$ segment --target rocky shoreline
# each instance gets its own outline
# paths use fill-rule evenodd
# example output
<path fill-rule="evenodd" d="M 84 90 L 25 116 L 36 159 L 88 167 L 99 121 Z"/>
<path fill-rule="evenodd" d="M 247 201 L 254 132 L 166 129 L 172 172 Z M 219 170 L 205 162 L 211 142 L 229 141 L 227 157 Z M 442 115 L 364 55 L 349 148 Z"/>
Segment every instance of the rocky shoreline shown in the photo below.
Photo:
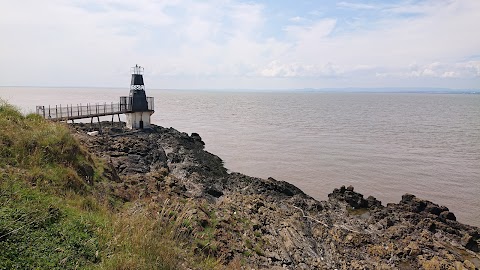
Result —
<path fill-rule="evenodd" d="M 192 203 L 183 205 L 183 211 L 195 217 L 193 228 L 210 228 L 208 244 L 199 244 L 198 250 L 219 259 L 225 266 L 241 257 L 244 269 L 480 269 L 480 228 L 458 223 L 454 214 L 446 207 L 405 194 L 399 203 L 390 203 L 385 206 L 372 196 L 365 198 L 351 187 L 341 187 L 328 194 L 328 201 L 317 201 L 293 185 L 273 178 L 263 179 L 228 172 L 220 158 L 204 150 L 204 143 L 197 133 L 189 135 L 170 128 L 156 126 L 140 131 L 128 131 L 121 126 L 113 127 L 104 122 L 101 135 L 93 136 L 86 135 L 95 128 L 85 124 L 74 124 L 71 131 L 89 151 L 103 160 L 107 165 L 103 173 L 110 181 L 108 187 L 115 196 L 127 202 L 142 200 L 157 204 L 165 203 L 166 198 L 176 198 Z"/>

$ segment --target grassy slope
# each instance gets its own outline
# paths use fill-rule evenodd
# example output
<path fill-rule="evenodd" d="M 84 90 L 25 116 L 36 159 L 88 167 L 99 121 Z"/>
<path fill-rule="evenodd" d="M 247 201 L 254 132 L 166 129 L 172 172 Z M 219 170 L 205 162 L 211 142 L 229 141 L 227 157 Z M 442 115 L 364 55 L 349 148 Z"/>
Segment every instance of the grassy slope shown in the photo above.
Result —
<path fill-rule="evenodd" d="M 219 267 L 217 260 L 193 253 L 195 242 L 188 240 L 191 236 L 188 227 L 191 217 L 184 215 L 171 215 L 174 203 L 162 209 L 148 207 L 146 202 L 139 210 L 132 211 L 132 205 L 111 202 L 116 200 L 108 195 L 108 180 L 102 177 L 102 162 L 89 155 L 71 135 L 67 127 L 61 124 L 46 121 L 35 115 L 22 116 L 15 107 L 0 101 L 0 269 L 166 269 L 177 269 L 182 265 L 200 269 L 210 269 Z"/>

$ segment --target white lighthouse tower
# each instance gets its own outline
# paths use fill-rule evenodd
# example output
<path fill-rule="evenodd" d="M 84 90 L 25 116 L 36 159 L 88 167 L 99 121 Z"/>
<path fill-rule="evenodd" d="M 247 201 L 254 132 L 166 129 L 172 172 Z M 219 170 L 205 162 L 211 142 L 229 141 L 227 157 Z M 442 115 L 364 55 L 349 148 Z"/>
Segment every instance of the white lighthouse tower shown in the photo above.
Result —
<path fill-rule="evenodd" d="M 154 112 L 154 102 L 153 97 L 146 97 L 144 83 L 143 78 L 144 68 L 137 65 L 131 68 L 132 73 L 130 89 L 130 93 L 128 97 L 121 97 L 120 104 L 127 109 L 126 116 L 126 124 L 127 128 L 134 129 L 139 129 L 148 128 L 151 123 L 151 116 Z"/>

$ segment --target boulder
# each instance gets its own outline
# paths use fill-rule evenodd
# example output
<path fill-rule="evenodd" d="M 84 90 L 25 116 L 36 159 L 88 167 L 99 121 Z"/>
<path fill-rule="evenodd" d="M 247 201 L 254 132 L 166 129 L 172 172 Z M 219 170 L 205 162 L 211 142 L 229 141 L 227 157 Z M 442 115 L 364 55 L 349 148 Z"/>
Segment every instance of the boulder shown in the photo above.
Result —
<path fill-rule="evenodd" d="M 354 191 L 354 187 L 352 186 L 345 188 L 345 186 L 341 186 L 340 189 L 334 189 L 333 193 L 328 194 L 329 199 L 334 200 L 343 201 L 345 202 L 354 209 L 365 208 L 382 207 L 381 202 L 372 196 L 370 196 L 366 199 L 363 198 L 363 195 Z"/>
<path fill-rule="evenodd" d="M 448 211 L 444 211 L 440 213 L 439 218 L 444 221 L 449 220 L 451 220 L 456 221 L 456 217 L 453 212 Z"/>
<path fill-rule="evenodd" d="M 468 234 L 465 234 L 461 239 L 461 244 L 466 248 L 474 252 L 479 252 L 480 250 L 479 248 L 478 237 L 474 237 Z"/>

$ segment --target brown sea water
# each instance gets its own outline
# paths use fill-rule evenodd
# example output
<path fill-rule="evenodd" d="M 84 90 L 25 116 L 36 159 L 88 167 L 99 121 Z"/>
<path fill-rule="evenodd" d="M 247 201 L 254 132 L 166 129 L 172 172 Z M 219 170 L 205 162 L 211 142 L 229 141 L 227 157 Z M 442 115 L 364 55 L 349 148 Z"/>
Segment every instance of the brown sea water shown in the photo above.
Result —
<path fill-rule="evenodd" d="M 365 196 L 373 195 L 384 203 L 398 202 L 403 194 L 408 193 L 449 207 L 456 215 L 459 221 L 480 227 L 480 95 L 403 93 L 338 93 L 270 92 L 194 91 L 147 90 L 147 95 L 155 97 L 155 113 L 152 117 L 153 123 L 189 133 L 198 132 L 206 143 L 206 149 L 222 158 L 227 168 L 253 176 L 274 178 L 295 184 L 308 194 L 318 199 L 325 199 L 334 188 L 343 185 L 352 185 Z M 56 105 L 118 102 L 118 97 L 128 95 L 128 89 L 22 88 L 1 87 L 0 98 L 6 99 L 27 113 L 35 111 L 35 105 Z"/>

